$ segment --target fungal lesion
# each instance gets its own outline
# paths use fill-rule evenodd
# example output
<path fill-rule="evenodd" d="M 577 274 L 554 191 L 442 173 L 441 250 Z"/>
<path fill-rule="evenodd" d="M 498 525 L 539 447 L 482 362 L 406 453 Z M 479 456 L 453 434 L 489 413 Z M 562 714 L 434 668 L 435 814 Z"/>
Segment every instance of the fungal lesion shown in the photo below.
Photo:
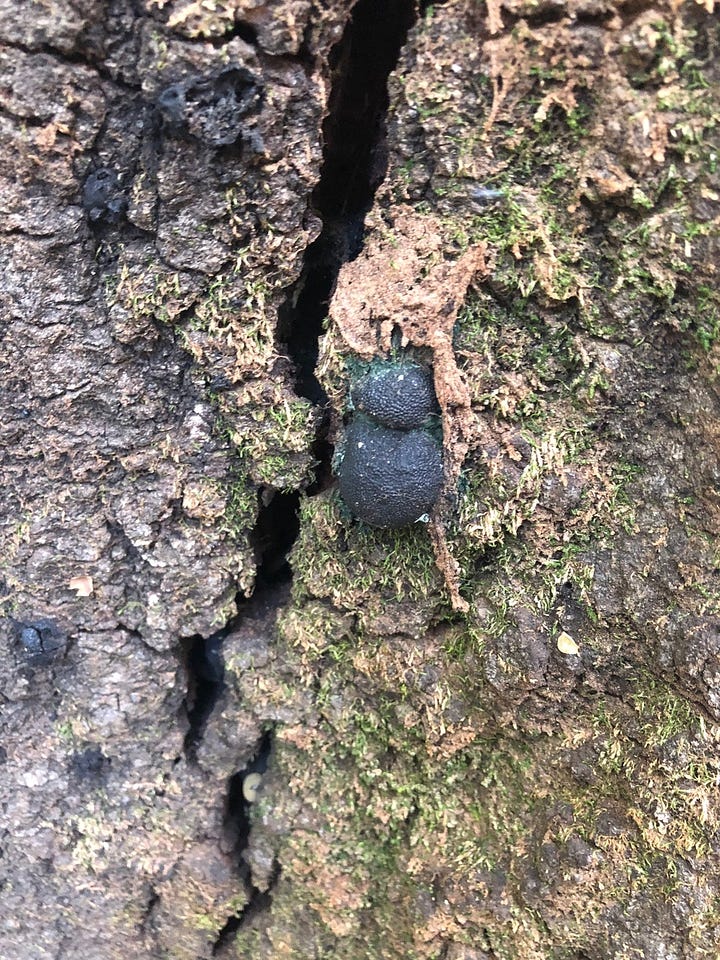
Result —
<path fill-rule="evenodd" d="M 264 148 L 260 134 L 250 123 L 250 118 L 259 113 L 265 100 L 262 79 L 243 66 L 235 64 L 205 76 L 191 76 L 173 83 L 163 89 L 157 97 L 156 106 L 162 122 L 163 131 L 170 137 L 191 137 L 217 149 L 240 142 L 250 145 L 259 154 Z"/>

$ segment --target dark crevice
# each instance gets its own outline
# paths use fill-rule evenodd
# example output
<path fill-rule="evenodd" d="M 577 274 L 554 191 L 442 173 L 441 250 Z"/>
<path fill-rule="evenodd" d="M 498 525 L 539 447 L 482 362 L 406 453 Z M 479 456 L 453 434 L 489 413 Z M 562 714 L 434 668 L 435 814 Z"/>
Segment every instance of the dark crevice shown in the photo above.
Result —
<path fill-rule="evenodd" d="M 153 927 L 154 916 L 160 902 L 160 896 L 155 887 L 151 885 L 142 917 L 140 921 L 140 928 L 145 935 L 155 939 Z"/>
<path fill-rule="evenodd" d="M 385 175 L 385 118 L 389 104 L 388 77 L 399 61 L 400 52 L 415 18 L 414 4 L 409 0 L 357 0 L 341 40 L 331 51 L 329 59 L 332 81 L 328 116 L 323 126 L 324 154 L 320 180 L 313 196 L 313 205 L 323 220 L 345 219 L 364 214 L 369 209 L 375 192 Z"/>
<path fill-rule="evenodd" d="M 143 924 L 146 924 L 150 918 L 156 906 L 160 899 L 160 897 L 155 888 L 151 886 L 144 913 L 144 917 Z"/>
<path fill-rule="evenodd" d="M 267 769 L 273 747 L 274 729 L 270 728 L 265 732 L 257 743 L 254 755 L 244 768 L 233 775 L 229 782 L 225 820 L 226 833 L 233 839 L 235 855 L 240 866 L 247 867 L 241 860 L 242 854 L 247 845 L 250 831 L 250 804 L 244 796 L 243 787 L 245 779 L 252 773 L 264 774 Z"/>
<path fill-rule="evenodd" d="M 531 27 L 540 27 L 556 23 L 568 18 L 568 10 L 564 7 L 550 7 L 546 9 L 535 13 L 530 13 L 522 17 L 512 18 L 513 24 L 522 19 L 526 21 Z"/>
<path fill-rule="evenodd" d="M 188 759 L 195 760 L 197 747 L 203 736 L 207 722 L 224 687 L 224 665 L 221 653 L 222 641 L 231 628 L 227 626 L 209 637 L 196 636 L 185 642 L 184 648 L 188 685 L 186 699 L 186 709 L 189 726 L 184 740 L 184 750 Z"/>
<path fill-rule="evenodd" d="M 328 115 L 323 127 L 324 149 L 320 179 L 310 202 L 323 223 L 319 237 L 307 248 L 300 277 L 289 291 L 278 316 L 278 338 L 295 364 L 297 393 L 323 406 L 328 400 L 315 374 L 319 342 L 341 265 L 357 257 L 363 246 L 364 218 L 387 171 L 385 118 L 388 107 L 388 79 L 397 62 L 415 16 L 413 0 L 357 0 L 342 37 L 329 56 L 332 81 Z M 329 460 L 330 450 L 325 439 L 326 425 L 320 427 L 315 455 L 321 465 L 319 475 Z"/>
<path fill-rule="evenodd" d="M 655 6 L 653 0 L 627 0 L 618 5 L 616 9 L 622 19 L 624 26 L 628 26 L 638 17 Z"/>
<path fill-rule="evenodd" d="M 257 571 L 256 578 L 256 591 L 291 580 L 291 571 L 288 559 L 289 552 L 299 532 L 299 492 L 282 492 L 267 488 L 260 491 L 260 507 L 256 524 L 251 538 L 254 551 Z"/>
<path fill-rule="evenodd" d="M 203 737 L 208 720 L 224 689 L 224 662 L 222 654 L 222 645 L 225 638 L 234 631 L 247 616 L 270 600 L 274 603 L 278 589 L 292 581 L 288 555 L 299 529 L 298 507 L 300 493 L 263 490 L 260 494 L 260 506 L 257 522 L 251 538 L 256 560 L 256 586 L 251 598 L 238 594 L 236 598 L 238 612 L 218 631 L 207 637 L 195 636 L 181 642 L 182 655 L 187 675 L 187 691 L 185 699 L 185 709 L 189 726 L 184 740 L 184 753 L 189 762 L 195 762 L 198 746 Z"/>
<path fill-rule="evenodd" d="M 16 114 L 7 106 L 3 104 L 0 108 L 0 116 L 7 118 L 14 124 L 23 125 L 28 129 L 37 128 L 41 128 L 47 125 L 48 119 L 48 115 L 36 115 L 28 117 L 22 114 Z"/>
<path fill-rule="evenodd" d="M 306 249 L 301 277 L 288 291 L 278 317 L 278 340 L 294 363 L 296 392 L 326 409 L 328 399 L 316 375 L 319 343 L 341 266 L 359 255 L 363 246 L 364 219 L 385 176 L 387 159 L 385 120 L 389 103 L 388 80 L 417 15 L 414 0 L 357 0 L 343 34 L 329 56 L 332 83 L 328 115 L 323 127 L 324 153 L 319 183 L 311 198 L 312 209 L 323 222 L 319 237 Z M 276 863 L 266 890 L 254 887 L 244 855 L 251 838 L 251 805 L 246 794 L 248 775 L 264 772 L 271 759 L 274 731 L 269 729 L 260 740 L 252 760 L 229 780 L 225 822 L 247 898 L 243 909 L 229 918 L 219 933 L 212 954 L 219 955 L 240 929 L 271 908 L 273 890 L 280 876 L 280 865 Z M 286 493 L 266 489 L 260 491 L 260 509 L 253 537 L 258 572 L 254 602 L 293 580 L 288 557 L 299 531 L 299 492 Z M 188 650 L 190 722 L 188 746 L 192 750 L 222 689 L 221 640 L 248 611 L 244 603 L 238 616 L 220 632 L 207 640 L 196 639 Z M 327 437 L 327 413 L 318 428 L 314 453 L 319 465 L 315 481 L 308 491 L 311 496 L 330 482 L 330 447 Z"/>
<path fill-rule="evenodd" d="M 216 48 L 222 48 L 232 41 L 233 39 L 238 38 L 249 45 L 255 47 L 259 47 L 257 30 L 251 23 L 243 21 L 235 21 L 226 31 L 221 34 L 213 36 L 183 37 L 184 42 L 209 44 Z"/>
<path fill-rule="evenodd" d="M 233 37 L 238 37 L 246 43 L 252 46 L 258 46 L 258 36 L 256 28 L 252 24 L 245 22 L 237 21 L 233 29 Z"/>
<path fill-rule="evenodd" d="M 251 828 L 251 804 L 247 798 L 245 787 L 247 778 L 254 774 L 264 775 L 271 759 L 275 729 L 270 728 L 262 736 L 258 742 L 255 754 L 245 767 L 230 778 L 228 789 L 225 819 L 225 830 L 232 840 L 234 853 L 245 888 L 246 903 L 240 911 L 230 916 L 219 932 L 213 948 L 213 955 L 217 955 L 242 926 L 269 909 L 272 903 L 273 890 L 279 879 L 281 868 L 276 860 L 266 888 L 261 890 L 252 883 L 248 865 L 243 858 L 243 854 L 248 845 Z"/>
<path fill-rule="evenodd" d="M 512 29 L 521 21 L 527 23 L 530 27 L 539 28 L 557 23 L 567 19 L 576 24 L 587 26 L 592 25 L 602 26 L 608 23 L 617 13 L 616 9 L 611 7 L 603 11 L 582 13 L 570 12 L 567 6 L 552 6 L 537 12 L 518 14 L 503 8 L 501 12 L 504 27 L 508 31 Z"/>
<path fill-rule="evenodd" d="M 609 23 L 613 18 L 617 16 L 617 11 L 613 8 L 609 8 L 596 13 L 586 12 L 575 12 L 573 17 L 574 23 L 586 26 L 603 26 Z"/>
<path fill-rule="evenodd" d="M 267 889 L 262 891 L 255 887 L 246 905 L 240 913 L 229 918 L 220 931 L 213 947 L 213 956 L 218 955 L 226 945 L 230 943 L 239 930 L 263 913 L 269 911 L 272 904 L 274 889 L 279 879 L 281 871 L 280 864 L 276 860 L 273 865 L 273 869 Z"/>

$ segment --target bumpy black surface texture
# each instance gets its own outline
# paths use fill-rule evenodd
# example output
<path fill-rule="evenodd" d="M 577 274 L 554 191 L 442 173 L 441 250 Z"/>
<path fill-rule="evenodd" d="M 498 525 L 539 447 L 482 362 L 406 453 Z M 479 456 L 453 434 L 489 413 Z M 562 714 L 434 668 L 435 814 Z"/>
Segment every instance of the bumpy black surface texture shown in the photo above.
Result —
<path fill-rule="evenodd" d="M 49 664 L 53 659 L 61 655 L 65 649 L 67 641 L 67 637 L 61 629 L 51 621 L 46 619 L 41 619 L 31 623 L 15 623 L 15 632 L 19 641 L 19 649 L 24 659 L 35 667 Z"/>
<path fill-rule="evenodd" d="M 90 174 L 86 179 L 83 189 L 83 205 L 90 221 L 94 223 L 103 220 L 109 223 L 117 223 L 123 215 L 127 202 L 120 188 L 118 174 L 110 168 L 101 167 Z"/>
<path fill-rule="evenodd" d="M 441 446 L 431 435 L 421 430 L 400 431 L 381 426 L 359 416 L 347 428 L 344 456 L 338 470 L 340 492 L 345 502 L 355 516 L 377 527 L 401 527 L 413 522 L 429 511 L 440 493 L 443 479 L 443 470 Z"/>
<path fill-rule="evenodd" d="M 157 106 L 162 116 L 166 132 L 172 135 L 189 135 L 215 148 L 235 143 L 243 136 L 245 118 L 260 109 L 262 101 L 262 90 L 259 79 L 244 67 L 231 67 L 219 74 L 192 78 L 172 84 L 163 90 L 157 101 Z"/>
<path fill-rule="evenodd" d="M 380 423 L 393 429 L 408 430 L 420 427 L 432 413 L 438 412 L 431 371 L 416 364 L 392 364 L 368 374 L 353 387 L 351 394 L 354 407 Z"/>

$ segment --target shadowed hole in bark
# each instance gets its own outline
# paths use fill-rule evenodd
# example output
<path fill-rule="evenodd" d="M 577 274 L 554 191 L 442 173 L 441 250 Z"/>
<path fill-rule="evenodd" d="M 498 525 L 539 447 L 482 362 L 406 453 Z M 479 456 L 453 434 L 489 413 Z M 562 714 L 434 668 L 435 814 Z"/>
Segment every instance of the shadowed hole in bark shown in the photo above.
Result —
<path fill-rule="evenodd" d="M 112 760 L 104 754 L 98 745 L 89 746 L 81 751 L 77 751 L 70 756 L 68 763 L 68 769 L 71 776 L 78 782 L 91 789 L 102 785 L 112 764 Z"/>
<path fill-rule="evenodd" d="M 255 598 L 260 590 L 291 580 L 291 572 L 287 557 L 299 531 L 299 492 L 284 492 L 265 489 L 260 491 L 260 507 L 252 538 L 257 568 Z"/>
<path fill-rule="evenodd" d="M 227 31 L 218 36 L 209 37 L 201 36 L 192 38 L 192 42 L 199 43 L 209 43 L 216 48 L 220 48 L 226 45 L 236 38 L 240 39 L 249 45 L 254 47 L 258 47 L 258 35 L 257 30 L 251 23 L 242 21 L 236 21 Z"/>
<path fill-rule="evenodd" d="M 559 22 L 568 16 L 566 7 L 550 7 L 550 8 L 530 14 L 525 18 L 529 24 L 535 27 L 539 27 Z M 520 17 L 514 18 L 510 17 L 509 19 L 512 24 L 519 22 Z"/>
<path fill-rule="evenodd" d="M 594 13 L 584 13 L 578 12 L 574 15 L 574 19 L 577 24 L 587 26 L 591 26 L 595 25 L 600 27 L 612 20 L 616 15 L 614 8 L 610 8 Z"/>
<path fill-rule="evenodd" d="M 228 626 L 207 638 L 195 637 L 186 642 L 185 649 L 186 667 L 188 678 L 188 688 L 186 698 L 186 707 L 189 726 L 184 743 L 184 751 L 187 758 L 194 761 L 198 744 L 202 738 L 208 720 L 224 686 L 224 665 L 221 653 L 222 641 L 232 627 Z"/>

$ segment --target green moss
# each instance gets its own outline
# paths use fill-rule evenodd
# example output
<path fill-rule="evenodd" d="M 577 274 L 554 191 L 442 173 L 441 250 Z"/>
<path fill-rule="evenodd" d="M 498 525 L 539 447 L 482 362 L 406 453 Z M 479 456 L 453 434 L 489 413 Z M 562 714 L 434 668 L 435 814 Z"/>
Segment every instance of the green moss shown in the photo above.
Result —
<path fill-rule="evenodd" d="M 309 765 L 317 788 L 306 798 L 326 825 L 324 835 L 332 844 L 332 869 L 341 897 L 322 887 L 323 871 L 316 868 L 317 845 L 313 837 L 296 836 L 290 840 L 293 862 L 306 860 L 309 873 L 305 887 L 296 891 L 296 901 L 306 898 L 326 921 L 349 925 L 333 955 L 387 958 L 412 955 L 412 913 L 399 913 L 396 905 L 416 896 L 418 887 L 433 880 L 427 864 L 452 875 L 507 865 L 509 852 L 522 841 L 536 799 L 532 787 L 534 776 L 532 757 L 519 743 L 509 750 L 487 740 L 447 756 L 427 752 L 422 731 L 406 725 L 390 700 L 380 713 L 373 702 L 358 701 L 335 720 L 310 757 L 296 756 L 284 747 L 282 761 L 294 772 Z M 359 910 L 363 920 L 359 928 L 354 913 Z"/>
<path fill-rule="evenodd" d="M 250 247 L 238 250 L 232 269 L 213 277 L 187 326 L 186 336 L 191 343 L 199 339 L 192 334 L 204 333 L 212 337 L 222 339 L 234 345 L 244 365 L 252 364 L 258 367 L 267 365 L 274 355 L 275 346 L 274 325 L 274 310 L 269 307 L 272 289 L 265 270 L 253 265 Z"/>
<path fill-rule="evenodd" d="M 278 626 L 283 637 L 290 647 L 300 650 L 305 656 L 311 659 L 324 655 L 332 662 L 339 663 L 346 661 L 354 640 L 352 634 L 353 620 L 325 602 L 309 600 L 301 605 L 294 605 L 283 611 L 280 615 Z M 318 702 L 323 703 L 330 694 L 332 686 L 332 675 L 320 677 L 317 695 Z"/>
<path fill-rule="evenodd" d="M 158 262 L 148 259 L 143 269 L 138 270 L 135 265 L 122 264 L 118 275 L 107 278 L 105 294 L 108 307 L 119 302 L 138 319 L 152 318 L 160 322 L 171 322 L 182 307 L 188 291 L 178 272 L 170 272 Z"/>
<path fill-rule="evenodd" d="M 591 389 L 597 389 L 597 381 L 578 350 L 575 337 L 564 317 L 547 318 L 524 296 L 515 296 L 504 307 L 486 295 L 479 294 L 469 297 L 459 312 L 455 332 L 455 345 L 460 356 L 471 356 L 475 365 L 490 370 L 483 378 L 486 389 L 472 397 L 475 403 L 497 411 L 509 420 L 523 423 L 546 418 L 552 400 L 573 394 L 577 396 L 590 396 Z M 520 373 L 530 385 L 510 408 L 506 403 L 503 407 L 501 389 L 508 373 Z"/>
<path fill-rule="evenodd" d="M 469 623 L 455 626 L 446 632 L 443 639 L 443 649 L 450 661 L 463 662 L 470 658 L 476 659 L 482 655 L 485 649 L 488 634 L 497 628 L 494 623 L 484 625 L 486 629 L 481 629 L 471 620 Z"/>
<path fill-rule="evenodd" d="M 310 482 L 314 460 L 311 452 L 315 437 L 316 413 L 309 401 L 294 396 L 277 383 L 271 391 L 259 384 L 251 384 L 235 394 L 223 396 L 220 400 L 224 429 L 230 441 L 235 447 L 249 476 L 257 485 L 282 490 L 294 490 Z"/>
<path fill-rule="evenodd" d="M 248 483 L 246 478 L 238 478 L 221 487 L 226 496 L 226 506 L 220 527 L 220 532 L 227 533 L 236 538 L 243 536 L 254 527 L 257 514 L 257 491 Z"/>
<path fill-rule="evenodd" d="M 631 695 L 632 704 L 640 722 L 640 730 L 646 746 L 652 748 L 662 746 L 675 737 L 680 735 L 691 736 L 704 733 L 705 721 L 689 701 L 681 697 L 670 687 L 649 674 L 644 674 L 635 681 L 635 687 Z"/>
<path fill-rule="evenodd" d="M 562 302 L 598 285 L 596 270 L 582 240 L 573 235 L 571 224 L 560 217 L 565 191 L 558 171 L 557 178 L 545 182 L 544 191 L 536 195 L 527 194 L 510 181 L 489 184 L 505 191 L 506 199 L 495 204 L 484 212 L 469 213 L 465 210 L 460 218 L 446 221 L 446 233 L 462 248 L 472 243 L 486 243 L 495 258 L 494 277 L 497 284 L 507 289 L 514 297 L 527 298 L 535 292 L 541 292 L 552 300 Z"/>
<path fill-rule="evenodd" d="M 720 291 L 705 284 L 698 284 L 694 291 L 694 301 L 680 314 L 679 323 L 681 331 L 689 331 L 703 352 L 708 354 L 717 342 L 720 335 Z"/>
<path fill-rule="evenodd" d="M 576 794 L 572 801 L 576 818 L 575 824 L 594 843 L 617 858 L 622 846 L 627 863 L 625 897 L 639 884 L 663 882 L 671 892 L 678 876 L 678 864 L 687 858 L 703 857 L 709 850 L 718 825 L 712 797 L 720 768 L 708 738 L 704 718 L 669 685 L 647 674 L 634 679 L 630 697 L 623 702 L 604 700 L 596 707 L 591 723 L 596 735 L 598 776 L 587 794 Z M 623 809 L 629 828 L 617 839 L 596 835 L 597 818 L 609 800 L 612 807 Z"/>
<path fill-rule="evenodd" d="M 439 578 L 430 541 L 423 524 L 419 523 L 399 530 L 379 530 L 354 520 L 346 513 L 337 493 L 302 500 L 300 510 L 301 530 L 292 552 L 291 561 L 295 575 L 294 585 L 297 596 L 328 597 L 337 607 L 357 609 L 368 601 L 401 601 L 409 599 L 425 600 L 438 594 Z"/>

